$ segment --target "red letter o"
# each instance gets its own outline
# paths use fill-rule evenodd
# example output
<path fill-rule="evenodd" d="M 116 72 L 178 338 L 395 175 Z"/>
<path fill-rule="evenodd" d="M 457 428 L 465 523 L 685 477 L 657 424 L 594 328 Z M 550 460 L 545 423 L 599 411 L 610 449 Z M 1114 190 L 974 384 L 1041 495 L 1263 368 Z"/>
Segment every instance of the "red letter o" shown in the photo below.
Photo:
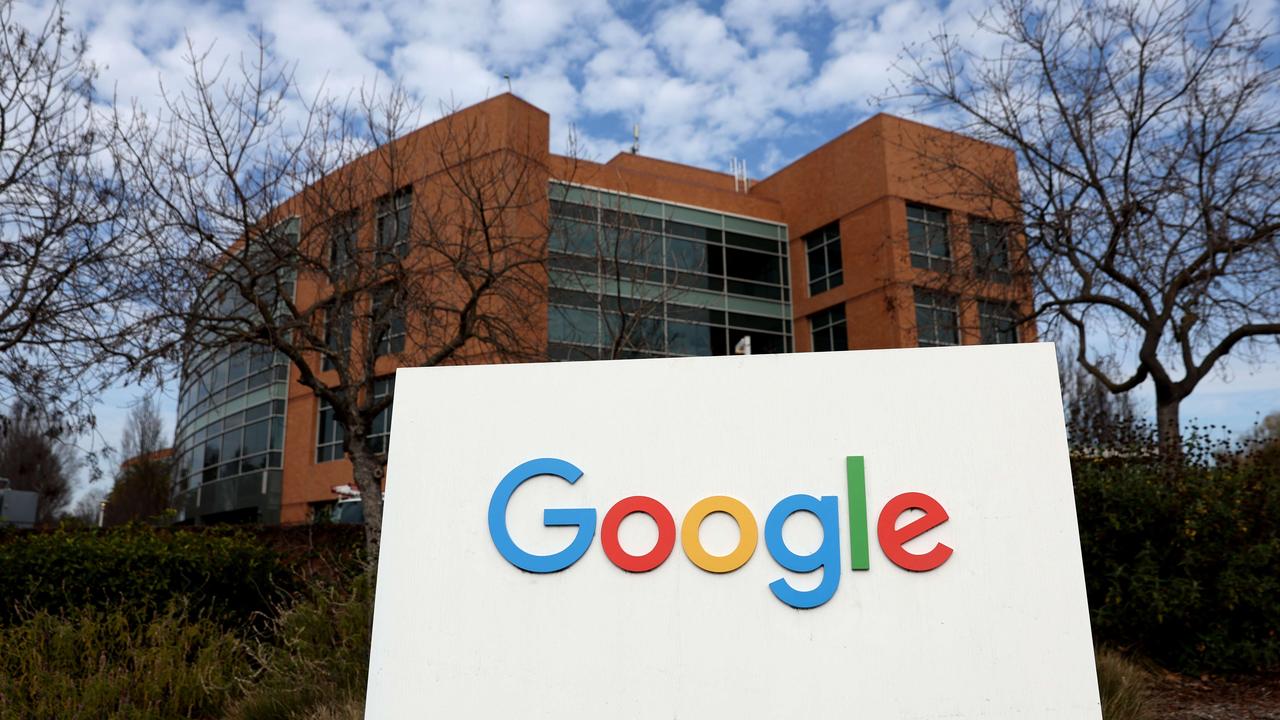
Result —
<path fill-rule="evenodd" d="M 631 496 L 616 503 L 604 517 L 601 528 L 600 541 L 607 557 L 618 567 L 629 572 L 638 573 L 647 572 L 661 565 L 671 553 L 675 540 L 675 524 L 670 512 L 657 500 L 644 496 Z M 658 537 L 653 549 L 645 555 L 635 556 L 628 554 L 619 544 L 618 531 L 623 519 L 634 513 L 641 513 L 649 516 L 657 525 Z"/>

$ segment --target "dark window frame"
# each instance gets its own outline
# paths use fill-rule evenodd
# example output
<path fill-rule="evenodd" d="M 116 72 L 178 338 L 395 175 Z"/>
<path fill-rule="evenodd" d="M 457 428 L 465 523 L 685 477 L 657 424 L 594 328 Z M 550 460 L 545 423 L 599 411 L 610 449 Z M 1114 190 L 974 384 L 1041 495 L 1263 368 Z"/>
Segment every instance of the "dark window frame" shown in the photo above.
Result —
<path fill-rule="evenodd" d="M 917 342 L 918 347 L 933 347 L 956 346 L 961 344 L 959 321 L 959 311 L 958 300 L 955 295 L 940 291 L 917 287 L 914 291 L 914 305 L 916 314 Z M 939 322 L 940 317 L 950 314 L 950 323 Z M 938 337 L 948 330 L 951 338 Z"/>
<path fill-rule="evenodd" d="M 412 185 L 407 185 L 391 193 L 378 198 L 375 204 L 375 241 L 379 263 L 393 262 L 396 258 L 403 258 L 408 254 L 409 236 L 412 225 L 413 193 Z M 389 224 L 393 228 L 389 239 L 387 228 Z"/>
<path fill-rule="evenodd" d="M 345 427 L 336 420 L 335 413 L 331 405 L 325 399 L 317 397 L 318 403 L 316 443 L 316 464 L 342 459 L 345 455 L 343 444 L 345 440 Z"/>
<path fill-rule="evenodd" d="M 848 349 L 847 315 L 844 303 L 841 303 L 809 315 L 811 334 L 811 348 L 813 352 L 832 351 L 842 351 Z"/>
<path fill-rule="evenodd" d="M 374 418 L 370 425 L 369 433 L 366 438 L 366 445 L 373 452 L 377 454 L 385 454 L 389 448 L 392 412 L 394 396 L 395 375 L 390 375 L 374 379 L 372 391 L 373 398 L 377 399 L 386 396 L 392 396 L 392 402 Z"/>
<path fill-rule="evenodd" d="M 1014 306 L 1008 302 L 985 300 L 980 300 L 978 304 L 980 335 L 982 344 L 1011 344 L 1020 342 L 1018 328 L 1018 314 Z"/>
<path fill-rule="evenodd" d="M 918 203 L 907 203 L 908 244 L 912 267 L 940 272 L 949 272 L 952 268 L 952 257 L 948 211 Z M 941 252 L 936 251 L 940 244 Z"/>
<path fill-rule="evenodd" d="M 811 297 L 843 285 L 843 271 L 841 241 L 838 221 L 812 232 L 804 237 L 808 292 Z M 815 274 L 816 259 L 820 259 L 821 266 Z"/>
<path fill-rule="evenodd" d="M 976 217 L 971 217 L 969 221 L 971 248 L 975 273 L 979 278 L 1003 283 L 1011 282 L 1012 269 L 1009 239 L 1009 225 Z"/>
<path fill-rule="evenodd" d="M 671 289 L 674 297 L 652 313 L 652 325 L 636 328 L 640 341 L 629 343 L 622 356 L 727 355 L 738 338 L 750 333 L 754 352 L 788 352 L 795 347 L 791 320 L 769 317 L 762 311 L 759 318 L 778 326 L 765 330 L 756 321 L 743 326 L 726 319 L 726 312 L 696 305 L 705 301 L 698 295 L 683 299 L 683 291 L 715 293 L 733 306 L 733 298 L 791 303 L 788 247 L 782 227 L 776 237 L 730 228 L 727 216 L 712 227 L 693 221 L 636 216 L 636 232 L 662 231 L 642 238 L 644 247 L 657 251 L 661 237 L 661 254 L 632 252 L 619 260 L 633 276 Z M 548 353 L 555 359 L 594 359 L 608 354 L 607 340 L 616 322 L 611 312 L 598 312 L 600 298 L 555 287 L 554 278 L 548 304 Z M 549 246 L 549 266 L 552 270 L 589 276 L 605 274 L 611 267 L 585 251 L 590 247 L 608 249 L 608 236 L 589 242 L 594 233 L 606 233 L 615 229 L 604 221 L 614 212 L 593 206 L 552 201 L 551 218 L 556 236 Z M 743 305 L 738 309 L 745 317 L 757 314 Z"/>
<path fill-rule="evenodd" d="M 324 399 L 318 398 L 318 406 L 316 442 L 316 464 L 339 460 L 345 457 L 342 446 L 345 439 L 346 430 L 337 419 L 331 405 Z M 388 451 L 389 445 L 393 404 L 390 404 L 374 417 L 370 424 L 366 440 L 366 447 L 375 454 L 382 455 Z M 374 400 L 389 395 L 394 397 L 394 375 L 374 378 L 371 391 Z"/>
<path fill-rule="evenodd" d="M 341 275 L 353 268 L 355 264 L 358 251 L 359 211 L 354 209 L 339 214 L 333 217 L 328 224 L 329 260 L 330 274 L 335 275 Z"/>
<path fill-rule="evenodd" d="M 401 303 L 392 302 L 388 305 L 387 298 L 394 298 L 396 289 L 392 284 L 385 284 L 374 289 L 370 303 L 370 345 L 375 349 L 375 358 L 386 355 L 402 353 L 405 347 L 407 335 L 405 311 Z"/>
<path fill-rule="evenodd" d="M 323 307 L 323 313 L 324 343 L 327 349 L 334 352 L 349 352 L 351 347 L 353 319 L 349 303 L 340 305 L 337 301 L 331 301 Z M 329 352 L 321 352 L 321 371 L 333 370 L 336 366 Z M 340 307 L 346 308 L 346 312 L 341 314 L 335 311 Z"/>

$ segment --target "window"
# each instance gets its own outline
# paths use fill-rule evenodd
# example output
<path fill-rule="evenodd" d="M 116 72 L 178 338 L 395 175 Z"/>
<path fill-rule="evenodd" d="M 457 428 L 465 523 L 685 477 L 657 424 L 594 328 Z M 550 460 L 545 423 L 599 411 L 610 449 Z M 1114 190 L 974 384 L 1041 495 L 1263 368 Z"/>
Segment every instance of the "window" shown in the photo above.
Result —
<path fill-rule="evenodd" d="M 241 466 L 241 472 L 250 472 L 262 469 L 266 467 L 270 423 L 266 419 L 249 425 L 244 428 L 243 455 Z"/>
<path fill-rule="evenodd" d="M 371 451 L 379 454 L 386 453 L 388 449 L 392 414 L 392 406 L 389 405 L 375 417 L 371 424 L 366 444 Z M 394 375 L 386 378 L 376 379 L 373 386 L 373 398 L 378 399 L 394 395 Z"/>
<path fill-rule="evenodd" d="M 411 217 L 412 201 L 412 187 L 406 187 L 389 196 L 385 196 L 377 201 L 376 223 L 377 245 L 380 262 L 389 262 L 407 255 Z"/>
<path fill-rule="evenodd" d="M 371 309 L 371 342 L 377 356 L 404 352 L 406 333 L 404 311 L 396 299 L 394 286 L 385 285 L 376 289 L 373 295 Z"/>
<path fill-rule="evenodd" d="M 202 482 L 210 482 L 217 479 L 217 465 L 220 461 L 221 457 L 221 435 L 216 435 L 205 440 L 203 461 Z"/>
<path fill-rule="evenodd" d="M 842 284 L 842 263 L 838 223 L 833 223 L 804 237 L 808 262 L 809 284 L 809 294 L 813 296 Z"/>
<path fill-rule="evenodd" d="M 563 190 L 563 198 L 553 197 L 550 203 L 552 230 L 549 241 L 548 356 L 554 359 L 582 359 L 730 354 L 739 341 L 749 335 L 752 353 L 783 352 L 793 350 L 786 227 L 696 209 L 552 184 L 553 191 Z M 828 248 L 835 259 L 839 258 L 838 245 Z M 839 273 L 839 262 L 832 262 L 832 272 Z M 840 282 L 838 274 L 829 281 L 833 286 Z"/>
<path fill-rule="evenodd" d="M 336 414 L 328 402 L 321 399 L 319 405 L 316 463 L 320 463 L 342 459 L 345 455 L 342 447 L 345 436 L 345 429 L 337 419 Z M 393 407 L 389 406 L 378 413 L 371 422 L 366 440 L 366 446 L 373 452 L 381 454 L 388 450 Z M 374 380 L 372 398 L 377 399 L 394 395 L 394 376 Z"/>
<path fill-rule="evenodd" d="M 333 219 L 329 227 L 329 240 L 330 244 L 329 261 L 331 274 L 337 275 L 348 269 L 353 265 L 357 248 L 358 214 L 355 210 L 341 214 Z"/>
<path fill-rule="evenodd" d="M 780 281 L 781 264 L 780 257 L 775 254 L 766 254 L 726 246 L 725 253 L 725 268 L 728 292 L 738 294 L 777 300 L 782 298 L 782 289 Z M 775 240 L 774 245 L 778 246 Z"/>
<path fill-rule="evenodd" d="M 1001 224 L 974 218 L 970 222 L 974 266 L 977 277 L 1000 282 L 1009 282 L 1011 277 L 1010 266 L 1010 256 L 1007 238 L 1007 227 Z"/>
<path fill-rule="evenodd" d="M 848 346 L 846 326 L 846 316 L 844 304 L 840 304 L 810 316 L 812 330 L 813 350 L 818 351 L 847 350 Z"/>
<path fill-rule="evenodd" d="M 1013 307 L 1006 303 L 987 301 L 979 301 L 979 308 L 981 342 L 985 344 L 995 344 L 1014 343 L 1018 342 L 1017 323 L 1017 315 Z"/>
<path fill-rule="evenodd" d="M 556 219 L 549 241 L 549 247 L 553 252 L 570 253 L 594 257 L 597 253 L 599 239 L 597 225 L 592 222 Z"/>
<path fill-rule="evenodd" d="M 945 211 L 914 204 L 907 204 L 909 246 L 912 267 L 945 272 L 951 270 L 951 256 L 949 246 L 947 216 Z"/>
<path fill-rule="evenodd" d="M 335 412 L 328 402 L 321 398 L 319 406 L 319 413 L 316 462 L 320 463 L 340 459 L 344 454 L 342 446 L 345 435 L 344 427 L 338 422 Z"/>
<path fill-rule="evenodd" d="M 352 325 L 349 307 L 346 303 L 339 305 L 331 303 L 324 310 L 324 337 L 325 345 L 329 352 L 324 353 L 322 359 L 322 370 L 330 370 L 334 368 L 333 355 L 345 355 L 351 344 Z"/>
<path fill-rule="evenodd" d="M 919 347 L 958 345 L 958 311 L 955 297 L 945 293 L 917 288 L 914 290 L 918 341 Z"/>
<path fill-rule="evenodd" d="M 594 308 L 566 307 L 554 304 L 549 306 L 549 341 L 555 343 L 565 343 L 583 345 L 600 345 L 599 313 Z"/>

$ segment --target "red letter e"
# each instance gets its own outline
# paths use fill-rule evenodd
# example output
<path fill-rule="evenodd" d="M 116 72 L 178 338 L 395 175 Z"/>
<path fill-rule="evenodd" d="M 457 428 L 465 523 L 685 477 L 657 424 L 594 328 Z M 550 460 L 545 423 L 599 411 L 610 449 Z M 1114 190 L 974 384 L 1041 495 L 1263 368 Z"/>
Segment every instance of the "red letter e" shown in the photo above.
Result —
<path fill-rule="evenodd" d="M 917 555 L 903 548 L 904 544 L 947 521 L 949 517 L 944 508 L 932 497 L 918 492 L 908 492 L 896 496 L 885 505 L 879 517 L 877 529 L 878 539 L 884 553 L 893 563 L 907 570 L 918 572 L 926 572 L 937 568 L 947 561 L 954 551 L 949 546 L 939 543 L 926 553 Z M 896 523 L 901 514 L 910 509 L 920 509 L 926 514 L 901 528 L 896 528 Z"/>

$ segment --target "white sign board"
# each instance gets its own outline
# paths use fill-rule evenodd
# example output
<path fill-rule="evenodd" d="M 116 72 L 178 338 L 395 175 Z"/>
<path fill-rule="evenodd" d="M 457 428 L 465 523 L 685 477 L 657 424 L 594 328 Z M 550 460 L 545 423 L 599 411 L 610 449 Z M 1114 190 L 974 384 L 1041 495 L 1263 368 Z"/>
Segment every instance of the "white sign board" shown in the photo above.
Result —
<path fill-rule="evenodd" d="M 367 706 L 368 718 L 770 718 L 1100 718 L 1074 504 L 1053 347 L 1046 344 L 740 357 L 408 369 L 398 372 Z"/>

